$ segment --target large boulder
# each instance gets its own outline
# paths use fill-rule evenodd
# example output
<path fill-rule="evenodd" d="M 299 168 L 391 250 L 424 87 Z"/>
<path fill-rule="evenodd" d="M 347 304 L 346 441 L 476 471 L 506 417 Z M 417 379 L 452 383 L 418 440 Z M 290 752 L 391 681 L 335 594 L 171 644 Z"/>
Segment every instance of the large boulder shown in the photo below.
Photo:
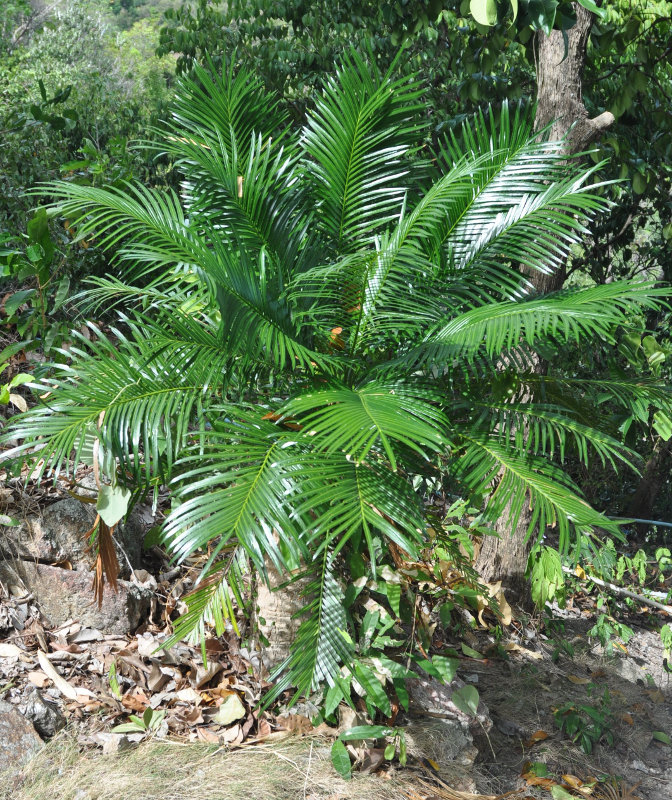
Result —
<path fill-rule="evenodd" d="M 32 594 L 48 624 L 58 627 L 71 619 L 77 620 L 82 626 L 101 630 L 113 634 L 125 634 L 133 631 L 148 617 L 153 593 L 149 589 L 124 580 L 119 580 L 116 594 L 107 584 L 101 608 L 95 603 L 92 588 L 94 573 L 70 570 L 28 561 L 15 561 L 0 562 L 0 580 L 11 585 L 23 584 L 27 592 Z"/>
<path fill-rule="evenodd" d="M 18 776 L 22 766 L 34 756 L 44 744 L 32 724 L 15 708 L 8 703 L 0 700 L 0 785 L 7 786 Z"/>
<path fill-rule="evenodd" d="M 95 505 L 69 497 L 50 505 L 39 516 L 29 517 L 21 526 L 4 528 L 0 540 L 0 557 L 24 560 L 36 560 L 43 563 L 60 564 L 68 562 L 74 570 L 90 571 L 93 567 L 94 555 L 88 548 L 87 534 L 93 527 L 96 517 Z M 133 511 L 127 522 L 121 523 L 115 528 L 114 535 L 121 576 L 128 577 L 128 562 L 134 569 L 142 566 L 142 544 L 144 532 L 143 523 Z"/>

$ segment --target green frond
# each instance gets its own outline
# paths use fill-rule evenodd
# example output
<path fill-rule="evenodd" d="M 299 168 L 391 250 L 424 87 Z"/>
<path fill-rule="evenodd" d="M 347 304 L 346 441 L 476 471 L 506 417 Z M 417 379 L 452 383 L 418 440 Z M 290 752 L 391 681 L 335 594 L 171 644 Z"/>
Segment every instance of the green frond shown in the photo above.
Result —
<path fill-rule="evenodd" d="M 464 270 L 481 274 L 489 270 L 500 271 L 503 263 L 518 269 L 520 264 L 531 270 L 549 273 L 559 268 L 569 255 L 571 245 L 580 242 L 582 235 L 590 233 L 585 225 L 592 215 L 609 207 L 606 200 L 585 188 L 585 182 L 597 166 L 578 176 L 572 175 L 547 185 L 542 185 L 536 194 L 524 196 L 505 212 L 487 214 L 479 226 L 467 225 L 467 219 L 460 230 L 454 230 L 446 242 L 451 258 L 451 270 L 458 272 Z"/>
<path fill-rule="evenodd" d="M 215 309 L 212 294 L 207 285 L 201 282 L 196 274 L 170 270 L 144 286 L 136 286 L 113 276 L 93 277 L 87 280 L 87 289 L 77 298 L 83 301 L 85 310 L 99 311 L 104 308 L 107 312 L 119 306 L 138 308 L 145 314 L 151 309 L 164 314 L 195 316 L 200 320 L 211 316 Z"/>
<path fill-rule="evenodd" d="M 251 263 L 245 252 L 235 249 L 225 235 L 204 221 L 199 235 L 187 224 L 175 197 L 175 215 L 159 193 L 146 190 L 146 204 L 141 202 L 141 196 L 129 197 L 120 190 L 102 190 L 70 184 L 61 184 L 54 192 L 62 202 L 59 210 L 67 215 L 73 213 L 86 215 L 79 227 L 79 235 L 87 235 L 97 231 L 106 246 L 116 245 L 121 238 L 129 239 L 117 252 L 123 258 L 145 266 L 144 274 L 170 265 L 177 270 L 176 279 L 181 274 L 180 265 L 189 264 L 192 274 L 199 276 L 221 309 L 221 342 L 232 352 L 251 351 L 282 368 L 299 366 L 310 370 L 314 364 L 324 364 L 327 359 L 302 341 L 286 304 L 279 295 L 278 274 L 274 277 L 264 250 Z"/>
<path fill-rule="evenodd" d="M 199 578 L 196 587 L 182 599 L 188 610 L 174 621 L 172 634 L 161 646 L 166 650 L 183 640 L 193 644 L 200 643 L 203 650 L 203 661 L 207 661 L 205 652 L 206 624 L 213 628 L 217 636 L 222 636 L 228 625 L 239 635 L 234 603 L 240 608 L 244 608 L 242 579 L 244 571 L 241 562 L 242 549 L 233 549 L 226 559 L 214 565 L 207 574 Z"/>
<path fill-rule="evenodd" d="M 195 358 L 193 342 L 183 342 L 184 349 L 176 345 L 169 354 L 162 341 L 156 349 L 137 327 L 128 338 L 117 330 L 114 343 L 91 325 L 95 339 L 90 343 L 80 334 L 73 334 L 80 343 L 79 347 L 73 346 L 67 354 L 72 364 L 54 364 L 54 377 L 45 379 L 35 386 L 42 399 L 38 405 L 16 418 L 11 434 L 25 442 L 16 452 L 25 456 L 37 446 L 40 463 L 39 475 L 74 471 L 81 462 L 86 439 L 94 434 L 119 462 L 120 469 L 133 475 L 135 480 L 149 482 L 156 473 L 169 477 L 176 455 L 181 451 L 192 427 L 204 424 L 204 414 L 219 385 L 228 354 L 217 353 L 215 347 Z"/>
<path fill-rule="evenodd" d="M 529 133 L 515 138 L 516 150 L 494 150 L 482 142 L 484 152 L 475 152 L 456 161 L 449 172 L 435 183 L 408 214 L 402 213 L 396 227 L 378 247 L 378 256 L 364 273 L 360 295 L 361 306 L 358 337 L 375 336 L 380 324 L 410 325 L 411 314 L 403 315 L 402 297 L 412 291 L 417 297 L 406 297 L 407 307 L 433 310 L 442 296 L 450 306 L 450 294 L 459 295 L 464 300 L 520 297 L 530 290 L 529 283 L 520 271 L 520 264 L 542 271 L 554 270 L 567 255 L 570 245 L 578 240 L 585 229 L 582 223 L 594 212 L 604 208 L 604 200 L 584 189 L 584 184 L 594 170 L 588 169 L 578 178 L 574 173 L 564 178 L 567 168 L 558 146 L 536 141 Z"/>
<path fill-rule="evenodd" d="M 465 163 L 479 167 L 474 172 L 472 198 L 444 221 L 440 229 L 440 243 L 449 246 L 452 264 L 462 265 L 466 255 L 476 243 L 485 240 L 498 218 L 508 215 L 516 207 L 524 207 L 535 198 L 548 192 L 549 187 L 565 185 L 570 194 L 583 191 L 582 187 L 598 167 L 580 169 L 577 162 L 569 161 L 562 142 L 545 141 L 544 132 L 534 131 L 535 108 L 531 105 L 517 106 L 513 115 L 507 102 L 502 105 L 497 121 L 491 107 L 486 115 L 481 111 L 463 124 L 460 136 L 453 132 L 440 151 L 439 160 L 452 169 Z M 607 202 L 593 194 L 587 210 L 604 209 Z M 526 261 L 516 256 L 514 267 Z M 581 208 L 585 218 L 586 208 Z"/>
<path fill-rule="evenodd" d="M 253 135 L 245 160 L 241 160 L 236 147 L 231 158 L 221 133 L 215 138 L 200 130 L 196 138 L 183 141 L 176 136 L 166 149 L 176 159 L 176 163 L 189 177 L 182 185 L 183 201 L 195 226 L 205 223 L 216 227 L 219 236 L 225 236 L 245 246 L 250 256 L 264 249 L 275 261 L 279 275 L 298 259 L 310 251 L 308 238 L 311 207 L 297 181 L 297 156 L 292 154 L 291 143 L 288 148 L 276 142 Z"/>
<path fill-rule="evenodd" d="M 391 70 L 384 74 L 378 73 L 375 63 L 367 63 L 353 51 L 333 78 L 329 77 L 303 132 L 302 146 L 311 160 L 306 162 L 306 168 L 313 177 L 313 189 L 320 208 L 316 223 L 323 227 L 332 241 L 342 250 L 347 250 L 355 244 L 358 238 L 387 223 L 400 209 L 405 189 L 402 179 L 408 169 L 400 161 L 417 139 L 420 129 L 418 100 L 422 89 L 416 79 L 394 78 Z"/>
<path fill-rule="evenodd" d="M 361 261 L 360 275 L 356 278 L 356 290 L 353 294 L 353 306 L 358 308 L 353 325 L 356 331 L 352 347 L 356 352 L 361 342 L 376 336 L 376 327 L 380 320 L 385 318 L 385 306 L 393 297 L 401 301 L 408 293 L 408 288 L 418 282 L 435 290 L 423 292 L 423 301 L 429 300 L 430 307 L 438 292 L 432 280 L 438 272 L 438 264 L 428 259 L 426 244 L 436 232 L 444 219 L 452 213 L 452 209 L 466 204 L 473 196 L 473 176 L 479 167 L 464 160 L 446 176 L 432 186 L 411 212 L 406 213 L 405 206 L 401 208 L 398 222 L 391 232 L 384 234 L 376 244 L 375 257 Z M 412 307 L 414 312 L 419 308 L 424 310 L 425 304 L 416 302 Z M 373 328 L 373 333 L 369 336 L 369 328 Z"/>
<path fill-rule="evenodd" d="M 409 554 L 414 555 L 417 551 L 417 545 L 423 540 L 425 525 L 422 503 L 408 482 L 385 466 L 373 461 L 358 463 L 344 455 L 305 452 L 295 460 L 300 479 L 300 490 L 295 502 L 296 513 L 311 517 L 310 529 L 311 545 L 317 553 L 330 546 L 336 554 L 351 538 L 356 546 L 367 546 L 371 560 L 371 566 L 375 573 L 376 553 L 373 537 L 377 532 L 392 541 Z"/>
<path fill-rule="evenodd" d="M 390 468 L 396 472 L 397 466 L 392 443 L 398 442 L 426 457 L 426 451 L 433 453 L 446 451 L 451 443 L 445 434 L 449 427 L 448 420 L 437 407 L 439 398 L 429 391 L 399 383 L 369 382 L 356 389 L 339 386 L 303 393 L 289 400 L 281 411 L 281 418 L 290 418 L 303 427 L 302 438 L 309 440 L 312 452 L 341 453 L 358 463 L 364 461 L 375 446 L 382 448 L 390 463 Z"/>
<path fill-rule="evenodd" d="M 287 114 L 280 104 L 279 99 L 266 91 L 260 78 L 242 69 L 234 67 L 232 58 L 231 65 L 220 76 L 210 60 L 204 65 L 194 64 L 192 74 L 178 78 L 173 103 L 171 109 L 172 123 L 169 127 L 169 135 L 189 140 L 191 134 L 197 136 L 203 131 L 215 140 L 220 136 L 230 161 L 236 157 L 243 163 L 247 161 L 250 145 L 254 136 L 267 140 L 273 137 L 278 140 L 284 136 L 287 126 Z"/>
<path fill-rule="evenodd" d="M 54 198 L 50 213 L 64 216 L 72 221 L 77 233 L 76 240 L 95 238 L 96 244 L 105 249 L 122 246 L 118 255 L 130 261 L 150 261 L 154 267 L 170 264 L 192 263 L 202 248 L 186 220 L 177 194 L 147 188 L 140 184 L 126 184 L 122 187 L 101 188 L 62 182 L 43 183 L 30 194 Z M 123 246 L 128 241 L 130 246 L 128 252 Z M 137 258 L 133 248 L 137 248 Z"/>
<path fill-rule="evenodd" d="M 660 305 L 659 299 L 667 295 L 667 290 L 657 290 L 651 282 L 622 281 L 583 289 L 570 289 L 516 302 L 512 301 L 486 304 L 453 317 L 445 324 L 428 334 L 423 344 L 414 351 L 426 362 L 445 360 L 449 358 L 471 358 L 480 350 L 484 350 L 490 358 L 515 348 L 522 339 L 532 348 L 550 338 L 560 341 L 577 341 L 598 335 L 609 342 L 617 325 L 627 323 L 628 313 L 640 308 L 654 308 Z"/>
<path fill-rule="evenodd" d="M 563 462 L 565 458 L 568 441 L 573 445 L 572 451 L 587 467 L 591 451 L 599 457 L 603 465 L 608 462 L 615 469 L 617 460 L 631 466 L 639 459 L 636 453 L 616 439 L 593 425 L 584 424 L 576 419 L 567 407 L 536 402 L 524 403 L 514 403 L 492 400 L 475 400 L 470 403 L 474 409 L 481 412 L 475 424 L 486 427 L 498 436 L 499 441 L 514 446 L 519 453 L 530 453 L 552 457 L 556 455 Z"/>
<path fill-rule="evenodd" d="M 461 160 L 466 153 L 474 157 L 490 152 L 493 160 L 493 171 L 497 171 L 498 161 L 501 153 L 506 152 L 510 154 L 508 161 L 512 161 L 522 152 L 526 152 L 532 143 L 545 144 L 544 150 L 555 152 L 563 148 L 561 143 L 545 142 L 544 131 L 535 131 L 535 120 L 536 110 L 533 104 L 524 102 L 515 104 L 513 112 L 508 100 L 504 100 L 499 110 L 499 116 L 497 120 L 493 108 L 489 107 L 486 114 L 481 108 L 470 118 L 464 121 L 460 129 L 450 131 L 440 142 L 437 154 L 438 161 L 448 168 Z M 523 182 L 528 176 L 527 170 L 521 170 L 520 178 Z M 552 160 L 552 164 L 558 163 Z"/>
<path fill-rule="evenodd" d="M 501 443 L 496 435 L 488 436 L 461 429 L 466 445 L 465 451 L 454 463 L 454 474 L 472 493 L 483 495 L 490 493 L 485 511 L 487 517 L 493 520 L 505 518 L 513 530 L 517 526 L 525 505 L 529 505 L 531 514 L 527 532 L 529 537 L 537 527 L 541 536 L 547 527 L 558 528 L 560 549 L 567 549 L 570 542 L 570 525 L 580 534 L 589 533 L 594 527 L 600 527 L 620 537 L 618 525 L 594 509 L 580 497 L 577 488 L 563 471 L 543 458 L 518 453 L 513 446 Z"/>
<path fill-rule="evenodd" d="M 175 478 L 174 489 L 180 504 L 166 520 L 162 537 L 172 557 L 180 561 L 214 541 L 216 545 L 211 552 L 210 563 L 216 559 L 221 549 L 235 543 L 242 546 L 258 571 L 265 575 L 265 556 L 269 557 L 279 572 L 291 571 L 308 555 L 306 521 L 302 514 L 296 514 L 300 476 L 295 474 L 294 443 L 280 428 L 262 420 L 262 413 L 243 413 L 240 409 L 223 407 L 223 416 L 215 424 L 217 430 L 211 431 L 178 462 L 179 475 Z"/>
<path fill-rule="evenodd" d="M 257 358 L 282 370 L 301 368 L 311 373 L 316 366 L 328 372 L 334 359 L 312 347 L 313 332 L 300 327 L 286 299 L 275 294 L 274 287 L 266 282 L 266 259 L 263 251 L 255 261 L 249 260 L 244 251 L 232 252 L 225 241 L 212 237 L 211 249 L 200 265 L 205 276 L 214 282 L 217 304 L 221 315 L 220 335 L 229 350 L 243 356 Z"/>
<path fill-rule="evenodd" d="M 612 402 L 643 422 L 647 421 L 652 407 L 664 409 L 668 414 L 672 412 L 672 393 L 668 384 L 656 379 L 643 377 L 637 378 L 620 377 L 604 378 L 590 378 L 555 375 L 543 375 L 525 374 L 520 377 L 521 391 L 530 390 L 538 397 L 555 402 L 564 398 L 574 398 L 577 411 L 583 413 L 587 421 L 592 421 L 596 405 Z"/>

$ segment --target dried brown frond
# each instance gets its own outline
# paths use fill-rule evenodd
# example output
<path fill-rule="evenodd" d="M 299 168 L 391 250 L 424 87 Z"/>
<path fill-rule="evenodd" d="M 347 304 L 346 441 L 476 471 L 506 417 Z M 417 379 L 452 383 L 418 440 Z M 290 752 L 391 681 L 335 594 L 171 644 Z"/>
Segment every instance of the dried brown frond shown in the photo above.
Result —
<path fill-rule="evenodd" d="M 522 790 L 516 790 L 498 795 L 487 795 L 470 793 L 453 789 L 441 781 L 441 786 L 429 783 L 421 779 L 418 784 L 423 790 L 423 794 L 417 793 L 414 789 L 406 793 L 407 800 L 503 800 L 508 797 L 511 800 L 522 797 Z"/>
<path fill-rule="evenodd" d="M 629 786 L 623 783 L 619 783 L 613 781 L 595 788 L 595 793 L 593 794 L 594 800 L 641 800 L 641 797 L 634 793 L 640 783 Z"/>
<path fill-rule="evenodd" d="M 119 571 L 119 567 L 113 540 L 113 527 L 110 527 L 97 515 L 94 525 L 86 534 L 87 539 L 97 530 L 97 554 L 92 589 L 99 608 L 102 607 L 105 581 L 106 579 L 114 591 L 118 592 L 117 576 Z"/>

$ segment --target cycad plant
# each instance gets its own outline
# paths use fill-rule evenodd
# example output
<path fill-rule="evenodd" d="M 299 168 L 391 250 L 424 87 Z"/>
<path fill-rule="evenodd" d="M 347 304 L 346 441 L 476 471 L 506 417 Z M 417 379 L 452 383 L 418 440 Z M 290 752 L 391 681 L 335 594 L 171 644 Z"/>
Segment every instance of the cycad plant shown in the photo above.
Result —
<path fill-rule="evenodd" d="M 554 348 L 614 338 L 633 310 L 655 306 L 660 292 L 647 283 L 624 282 L 535 296 L 522 269 L 548 271 L 558 268 L 606 202 L 589 184 L 593 170 L 565 158 L 561 146 L 533 133 L 530 113 L 502 111 L 477 118 L 430 157 L 415 145 L 424 135 L 418 78 L 380 72 L 354 53 L 324 86 L 302 131 L 291 130 L 281 109 L 253 76 L 230 69 L 221 77 L 201 65 L 179 82 L 163 145 L 185 178 L 179 195 L 134 185 L 109 190 L 56 182 L 41 190 L 57 200 L 51 212 L 65 216 L 81 238 L 93 238 L 128 266 L 128 280 L 98 279 L 88 298 L 125 310 L 113 335 L 82 340 L 39 386 L 41 403 L 16 421 L 10 435 L 23 439 L 25 453 L 38 444 L 42 471 L 53 476 L 82 462 L 93 439 L 106 454 L 110 481 L 138 492 L 169 482 L 175 501 L 162 538 L 176 560 L 208 547 L 210 556 L 177 634 L 201 629 L 205 618 L 224 624 L 247 563 L 263 577 L 270 566 L 289 576 L 299 567 L 312 576 L 306 611 L 280 687 L 292 684 L 302 691 L 334 678 L 353 652 L 343 605 L 345 552 L 360 552 L 374 576 L 377 560 L 389 548 L 412 555 L 424 546 L 428 529 L 427 485 L 451 485 L 471 497 L 488 497 L 486 512 L 493 519 L 507 510 L 514 525 L 525 503 L 532 506 L 530 532 L 557 525 L 562 546 L 596 526 L 615 532 L 614 524 L 589 506 L 558 464 L 569 446 L 587 463 L 590 451 L 603 461 L 632 460 L 632 454 L 602 426 L 591 400 L 598 393 L 626 406 L 661 398 L 658 388 L 643 381 L 582 382 L 529 369 L 539 352 L 549 359 Z"/>

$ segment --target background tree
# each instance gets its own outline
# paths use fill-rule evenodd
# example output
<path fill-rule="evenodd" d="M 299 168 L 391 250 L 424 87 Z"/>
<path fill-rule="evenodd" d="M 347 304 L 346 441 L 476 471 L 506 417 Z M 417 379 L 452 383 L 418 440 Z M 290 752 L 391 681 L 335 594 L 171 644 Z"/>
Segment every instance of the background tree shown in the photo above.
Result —
<path fill-rule="evenodd" d="M 47 4 L 17 4 L 3 7 L 7 48 L 0 59 L 0 241 L 5 244 L 0 255 L 0 278 L 3 282 L 1 350 L 6 345 L 24 350 L 50 351 L 67 339 L 77 311 L 72 301 L 77 283 L 85 276 L 104 273 L 110 266 L 105 254 L 85 241 L 70 249 L 71 234 L 64 226 L 49 223 L 43 213 L 34 214 L 34 201 L 25 194 L 38 180 L 61 177 L 83 184 L 120 183 L 135 175 L 154 183 L 166 180 L 169 166 L 164 159 L 151 159 L 145 150 L 131 148 L 133 138 L 152 139 L 152 128 L 168 95 L 167 77 L 173 74 L 172 58 L 158 59 L 154 53 L 158 32 L 145 21 L 121 33 L 103 2 L 77 3 L 65 0 Z"/>

